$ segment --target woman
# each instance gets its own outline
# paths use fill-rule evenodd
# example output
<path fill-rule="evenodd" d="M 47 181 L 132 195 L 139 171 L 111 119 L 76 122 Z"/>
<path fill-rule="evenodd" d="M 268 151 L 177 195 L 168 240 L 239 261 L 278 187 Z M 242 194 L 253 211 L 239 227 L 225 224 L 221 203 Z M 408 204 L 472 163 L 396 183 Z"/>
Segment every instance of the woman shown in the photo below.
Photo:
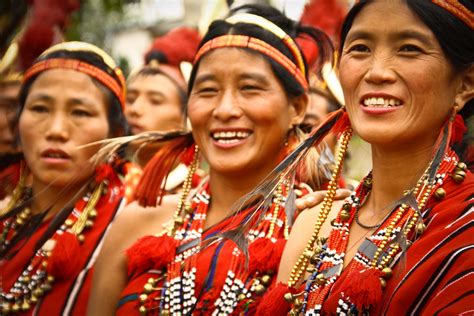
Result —
<path fill-rule="evenodd" d="M 285 249 L 278 278 L 288 285 L 279 284 L 265 301 L 278 307 L 265 311 L 272 314 L 309 315 L 333 314 L 414 315 L 459 315 L 473 310 L 472 295 L 473 240 L 472 235 L 474 178 L 464 163 L 466 148 L 455 143 L 472 136 L 472 130 L 468 133 L 462 121 L 472 122 L 474 89 L 474 41 L 472 3 L 463 1 L 376 0 L 359 2 L 349 13 L 344 24 L 341 43 L 340 76 L 351 126 L 365 140 L 371 144 L 373 169 L 359 185 L 354 194 L 343 203 L 332 203 L 329 194 L 322 206 L 303 213 L 297 220 Z M 347 125 L 343 139 L 347 142 L 352 128 Z M 456 155 L 452 148 L 461 148 Z"/>
<path fill-rule="evenodd" d="M 133 134 L 150 131 L 164 131 L 183 130 L 186 126 L 186 105 L 187 101 L 186 86 L 186 81 L 180 67 L 181 63 L 191 63 L 200 40 L 199 34 L 193 29 L 182 27 L 171 31 L 165 35 L 155 39 L 151 48 L 145 56 L 145 65 L 133 73 L 128 79 L 127 86 L 126 109 L 125 114 Z M 177 164 L 168 176 L 166 190 L 170 193 L 175 193 L 182 185 L 187 173 L 187 169 L 184 164 Z M 139 182 L 142 172 L 141 168 L 133 164 L 127 174 L 126 183 L 127 183 L 126 194 L 128 202 L 134 200 L 134 190 Z M 135 160 L 139 166 L 144 166 L 152 158 L 157 148 L 149 150 L 143 150 L 138 153 Z"/>
<path fill-rule="evenodd" d="M 294 191 L 293 177 L 282 177 L 275 197 L 257 211 L 262 219 L 259 226 L 246 217 L 248 205 L 239 213 L 234 213 L 233 206 L 239 198 L 247 193 L 275 167 L 288 150 L 285 143 L 293 141 L 290 132 L 294 126 L 300 124 L 304 116 L 307 100 L 305 92 L 307 88 L 306 69 L 301 52 L 294 42 L 295 36 L 307 34 L 319 41 L 322 56 L 328 56 L 329 43 L 322 33 L 302 27 L 270 7 L 247 6 L 233 12 L 229 19 L 214 21 L 201 43 L 194 64 L 189 85 L 188 115 L 192 126 L 192 145 L 187 146 L 191 162 L 190 172 L 183 188 L 181 197 L 165 196 L 161 205 L 153 208 L 140 208 L 134 203 L 124 211 L 111 231 L 99 259 L 89 311 L 89 315 L 110 315 L 116 312 L 123 315 L 155 313 L 171 314 L 252 313 L 264 292 L 272 283 L 292 216 L 293 201 L 290 196 L 287 210 L 290 214 L 287 219 L 284 200 Z M 191 179 L 200 153 L 209 164 L 209 179 L 188 197 Z M 212 244 L 213 236 L 229 225 L 234 227 L 247 227 L 243 234 L 229 237 L 243 245 L 250 244 L 241 251 L 232 241 Z M 142 205 L 156 205 L 156 195 L 139 200 Z M 153 176 L 162 169 L 157 165 Z M 248 251 L 247 257 L 242 251 Z"/>
<path fill-rule="evenodd" d="M 20 110 L 17 127 L 19 138 L 25 157 L 19 182 L 6 209 L 2 209 L 0 216 L 1 225 L 0 250 L 2 289 L 0 293 L 2 315 L 10 313 L 28 315 L 85 314 L 95 259 L 105 233 L 121 206 L 124 192 L 120 176 L 122 166 L 119 161 L 97 166 L 89 161 L 98 148 L 81 146 L 110 137 L 124 135 L 126 127 L 123 111 L 124 101 L 124 82 L 122 73 L 109 56 L 93 45 L 79 42 L 67 42 L 52 47 L 43 53 L 26 72 L 20 94 Z"/>

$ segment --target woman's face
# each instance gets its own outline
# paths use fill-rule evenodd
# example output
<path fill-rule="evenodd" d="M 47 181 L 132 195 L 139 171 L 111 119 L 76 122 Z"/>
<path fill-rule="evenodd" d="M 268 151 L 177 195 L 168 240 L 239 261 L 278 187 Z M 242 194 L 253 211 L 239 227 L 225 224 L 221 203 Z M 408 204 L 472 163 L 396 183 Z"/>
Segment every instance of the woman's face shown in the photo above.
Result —
<path fill-rule="evenodd" d="M 155 75 L 139 75 L 130 82 L 127 88 L 126 118 L 131 128 L 132 133 L 135 134 L 146 131 L 166 131 L 183 129 L 184 125 L 184 121 L 181 102 L 178 89 L 174 83 L 164 75 L 157 74 Z"/>
<path fill-rule="evenodd" d="M 19 122 L 19 133 L 26 161 L 33 175 L 34 181 L 55 186 L 61 186 L 79 184 L 89 179 L 93 172 L 93 167 L 88 159 L 96 152 L 97 148 L 78 149 L 79 146 L 104 139 L 108 137 L 109 132 L 107 99 L 104 93 L 88 75 L 73 70 L 59 69 L 52 69 L 41 73 L 31 86 Z"/>
<path fill-rule="evenodd" d="M 268 168 L 273 168 L 280 158 L 288 133 L 292 126 L 301 122 L 306 106 L 306 98 L 302 97 L 291 100 L 287 97 L 284 88 L 274 74 L 268 62 L 260 55 L 236 48 L 222 48 L 211 52 L 201 60 L 190 96 L 188 107 L 188 113 L 193 129 L 193 137 L 211 166 L 211 171 L 232 174 L 252 174 L 256 176 L 262 172 L 268 172 Z"/>
<path fill-rule="evenodd" d="M 455 73 L 431 30 L 400 0 L 379 0 L 366 5 L 356 17 L 344 44 L 340 64 L 340 78 L 348 111 L 352 124 L 359 135 L 370 143 L 386 146 L 432 146 L 435 141 L 443 123 L 450 114 L 457 94 L 462 84 L 461 76 Z"/>

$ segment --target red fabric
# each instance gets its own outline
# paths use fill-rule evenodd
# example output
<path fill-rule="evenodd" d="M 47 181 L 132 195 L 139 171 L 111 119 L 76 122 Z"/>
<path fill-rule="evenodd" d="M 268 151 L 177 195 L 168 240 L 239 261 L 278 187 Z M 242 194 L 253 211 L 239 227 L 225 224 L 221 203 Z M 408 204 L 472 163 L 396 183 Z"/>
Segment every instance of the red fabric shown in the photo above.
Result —
<path fill-rule="evenodd" d="M 196 308 L 193 312 L 193 315 L 209 315 L 208 307 L 212 311 L 214 307 L 214 303 L 222 288 L 226 278 L 235 245 L 232 241 L 225 241 L 217 257 L 216 268 L 211 290 L 203 292 L 202 296 L 197 303 Z M 204 283 L 216 251 L 221 243 L 215 243 L 198 252 L 197 259 L 198 264 L 197 268 L 195 286 L 195 293 L 201 293 L 205 284 Z M 127 285 L 120 295 L 123 300 L 130 295 L 139 294 L 143 293 L 144 286 L 150 277 L 157 277 L 156 273 L 149 271 L 137 276 L 136 273 L 130 277 Z M 249 247 L 250 256 L 250 260 L 256 259 L 254 252 L 256 247 L 265 246 L 275 248 L 268 252 L 274 256 L 267 264 L 266 268 L 272 269 L 276 266 L 275 262 L 280 262 L 281 254 L 285 241 L 282 236 L 272 245 L 261 242 Z M 121 301 L 115 315 L 139 315 L 140 302 L 135 300 Z M 212 234 L 219 231 L 223 228 L 229 229 L 232 223 L 239 223 L 241 219 L 247 215 L 247 212 L 243 212 L 235 216 L 230 217 L 208 230 L 203 235 L 203 239 Z M 243 307 L 247 315 L 255 314 L 256 302 L 248 309 Z M 276 271 L 274 271 L 272 282 L 270 288 L 274 285 L 276 278 Z M 262 251 L 258 251 L 257 259 L 262 259 Z M 259 301 L 262 298 L 257 296 L 251 299 Z M 235 310 L 233 314 L 239 314 Z M 157 287 L 162 286 L 158 283 Z M 239 306 L 244 305 L 239 303 Z"/>
<path fill-rule="evenodd" d="M 457 315 L 464 311 L 472 311 L 474 306 L 472 288 L 474 281 L 474 274 L 466 272 L 474 266 L 474 228 L 472 224 L 474 220 L 474 212 L 468 210 L 473 206 L 474 198 L 474 176 L 469 171 L 463 183 L 458 184 L 449 178 L 443 186 L 447 194 L 445 199 L 439 202 L 432 198 L 426 209 L 432 208 L 427 221 L 428 225 L 424 234 L 417 240 L 413 244 L 406 253 L 406 265 L 399 261 L 394 270 L 393 277 L 387 281 L 387 286 L 383 291 L 382 305 L 370 311 L 370 315 L 404 315 L 413 313 L 417 315 L 433 315 L 439 312 L 443 315 Z M 334 285 L 323 307 L 323 312 L 335 311 L 339 300 L 341 291 L 349 277 L 347 267 Z M 452 254 L 465 247 L 472 247 L 462 252 L 460 256 L 453 258 Z M 415 309 L 418 303 L 422 305 L 419 309 Z M 434 251 L 439 244 L 443 245 Z"/>
<path fill-rule="evenodd" d="M 27 312 L 17 315 L 33 315 L 33 311 L 40 316 L 61 315 L 68 298 L 77 278 L 80 273 L 84 273 L 84 283 L 79 288 L 79 294 L 73 305 L 70 315 L 85 315 L 92 281 L 92 268 L 88 268 L 86 265 L 93 253 L 97 248 L 102 236 L 114 217 L 117 209 L 123 197 L 123 187 L 117 176 L 113 181 L 110 181 L 111 185 L 105 197 L 100 200 L 96 206 L 98 214 L 91 229 L 84 232 L 85 238 L 85 242 L 79 246 L 80 254 L 77 258 L 77 267 L 65 278 L 56 280 L 52 286 L 52 290 L 46 294 L 38 304 Z M 8 291 L 31 259 L 34 247 L 39 238 L 43 235 L 51 221 L 47 220 L 41 224 L 41 225 L 19 252 L 10 260 L 1 261 L 0 277 L 3 289 Z M 3 222 L 0 222 L 0 227 L 3 227 Z"/>
<path fill-rule="evenodd" d="M 18 182 L 20 177 L 21 163 L 17 163 L 12 165 L 11 165 L 0 171 L 0 200 L 4 199 L 4 198 L 12 193 Z"/>

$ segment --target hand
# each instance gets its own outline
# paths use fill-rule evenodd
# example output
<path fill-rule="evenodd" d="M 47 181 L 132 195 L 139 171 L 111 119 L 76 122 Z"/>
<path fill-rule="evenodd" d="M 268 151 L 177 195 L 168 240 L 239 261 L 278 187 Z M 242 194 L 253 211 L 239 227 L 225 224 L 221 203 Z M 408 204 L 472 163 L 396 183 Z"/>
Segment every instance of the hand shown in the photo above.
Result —
<path fill-rule="evenodd" d="M 317 205 L 322 202 L 327 192 L 326 190 L 322 190 L 320 191 L 315 191 L 304 196 L 296 200 L 296 205 L 297 209 L 301 211 L 308 208 L 311 208 Z M 337 189 L 336 192 L 334 199 L 337 200 L 341 200 L 347 197 L 351 194 L 351 191 L 346 189 Z"/>

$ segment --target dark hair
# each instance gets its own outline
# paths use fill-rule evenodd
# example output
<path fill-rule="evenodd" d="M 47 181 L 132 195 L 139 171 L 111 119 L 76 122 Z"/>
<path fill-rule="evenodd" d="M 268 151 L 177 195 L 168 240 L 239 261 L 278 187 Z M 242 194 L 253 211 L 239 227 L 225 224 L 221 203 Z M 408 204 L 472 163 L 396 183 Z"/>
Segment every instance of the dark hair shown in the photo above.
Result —
<path fill-rule="evenodd" d="M 110 129 L 110 134 L 115 137 L 125 135 L 128 131 L 128 125 L 126 120 L 119 100 L 111 90 L 92 77 L 93 81 L 105 95 L 109 103 L 108 106 L 108 121 Z M 104 62 L 101 57 L 92 52 L 80 51 L 71 51 L 60 50 L 51 53 L 45 56 L 38 58 L 34 63 L 44 60 L 54 58 L 59 58 L 76 59 L 85 62 L 101 69 L 109 74 L 118 82 L 121 82 L 112 69 L 109 68 Z M 22 85 L 19 95 L 20 108 L 17 117 L 15 126 L 17 125 L 19 118 L 24 107 L 27 96 L 32 85 L 39 75 L 34 76 Z"/>
<path fill-rule="evenodd" d="M 433 32 L 439 43 L 446 57 L 455 71 L 460 72 L 465 71 L 474 64 L 474 31 L 461 20 L 446 10 L 435 4 L 430 1 L 424 0 L 404 0 L 412 12 L 419 17 L 424 24 Z M 355 18 L 364 6 L 371 2 L 370 0 L 362 0 L 353 7 L 346 17 L 341 32 L 341 45 L 339 49 L 341 52 L 348 33 L 351 28 Z M 474 140 L 473 131 L 469 130 L 464 136 L 463 141 L 459 144 L 453 146 L 460 158 L 468 162 L 468 147 L 473 145 Z M 473 124 L 474 100 L 472 99 L 466 103 L 464 107 L 459 113 L 462 116 L 468 127 Z M 474 2 L 471 0 L 460 0 L 459 2 L 472 12 L 474 9 Z"/>
<path fill-rule="evenodd" d="M 318 46 L 320 61 L 330 60 L 333 50 L 331 42 L 325 33 L 312 27 L 304 26 L 290 19 L 273 7 L 261 5 L 245 5 L 232 10 L 231 9 L 230 16 L 244 12 L 261 16 L 275 24 L 285 31 L 288 35 L 294 39 L 302 35 L 312 38 Z M 217 20 L 212 23 L 200 44 L 199 48 L 211 39 L 228 34 L 245 35 L 257 38 L 266 42 L 278 50 L 295 63 L 296 63 L 295 57 L 281 39 L 272 33 L 258 26 L 245 23 L 230 24 L 224 20 Z M 262 55 L 270 64 L 274 73 L 282 84 L 288 96 L 293 97 L 299 96 L 305 93 L 305 89 L 301 85 L 291 74 L 275 61 L 267 56 L 262 54 Z M 192 89 L 196 73 L 199 67 L 199 60 L 194 66 L 190 78 L 188 88 L 188 94 Z M 256 51 L 250 50 L 248 51 L 258 54 Z M 307 69 L 306 61 L 304 61 L 305 65 L 305 69 Z"/>
<path fill-rule="evenodd" d="M 129 78 L 129 82 L 134 81 L 137 77 L 142 76 L 144 77 L 151 76 L 161 75 L 167 78 L 175 85 L 178 92 L 180 103 L 180 109 L 183 116 L 183 121 L 187 120 L 186 119 L 186 108 L 187 104 L 188 96 L 186 92 L 182 86 L 173 78 L 163 71 L 158 67 L 149 66 L 145 66 Z"/>

